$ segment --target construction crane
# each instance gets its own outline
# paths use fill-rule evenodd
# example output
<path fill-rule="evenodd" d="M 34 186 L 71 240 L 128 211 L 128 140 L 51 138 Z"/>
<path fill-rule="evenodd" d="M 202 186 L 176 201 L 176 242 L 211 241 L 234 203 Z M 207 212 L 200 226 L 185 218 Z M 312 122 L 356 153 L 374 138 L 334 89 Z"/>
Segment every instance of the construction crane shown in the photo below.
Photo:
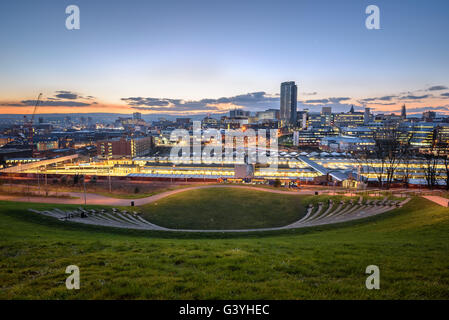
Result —
<path fill-rule="evenodd" d="M 41 101 L 42 95 L 42 93 L 39 93 L 38 97 L 35 103 L 32 115 L 30 120 L 25 122 L 27 123 L 25 125 L 27 129 L 27 135 L 28 142 L 32 149 L 33 155 L 35 151 L 33 140 L 34 131 L 33 130 L 33 125 L 35 116 L 38 106 Z"/>

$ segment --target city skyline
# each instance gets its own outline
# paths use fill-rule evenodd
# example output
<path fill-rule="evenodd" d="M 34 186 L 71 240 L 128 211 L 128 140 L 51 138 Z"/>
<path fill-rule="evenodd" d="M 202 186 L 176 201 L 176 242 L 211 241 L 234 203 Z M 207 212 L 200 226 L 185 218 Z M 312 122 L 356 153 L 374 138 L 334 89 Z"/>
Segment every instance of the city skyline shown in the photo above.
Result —
<path fill-rule="evenodd" d="M 367 30 L 365 25 L 367 1 L 332 2 L 284 1 L 279 2 L 265 1 L 228 2 L 224 5 L 202 1 L 172 3 L 136 1 L 128 4 L 81 0 L 76 2 L 80 9 L 81 30 L 66 30 L 65 25 L 67 1 L 59 3 L 25 1 L 2 3 L 0 13 L 0 31 L 3 47 L 0 53 L 0 114 L 25 114 L 31 112 L 37 95 L 43 93 L 42 113 L 88 113 L 101 112 L 159 114 L 175 115 L 224 114 L 235 107 L 254 112 L 279 107 L 279 82 L 294 81 L 298 84 L 298 111 L 307 108 L 317 112 L 324 106 L 331 106 L 335 112 L 346 111 L 352 104 L 357 108 L 370 107 L 373 112 L 400 113 L 401 105 L 406 104 L 410 116 L 428 110 L 449 115 L 449 65 L 445 62 L 449 44 L 440 30 L 449 29 L 449 23 L 444 14 L 449 8 L 447 1 L 433 1 L 431 5 L 421 0 L 410 1 L 407 5 L 400 1 L 375 1 L 380 9 L 381 30 Z"/>

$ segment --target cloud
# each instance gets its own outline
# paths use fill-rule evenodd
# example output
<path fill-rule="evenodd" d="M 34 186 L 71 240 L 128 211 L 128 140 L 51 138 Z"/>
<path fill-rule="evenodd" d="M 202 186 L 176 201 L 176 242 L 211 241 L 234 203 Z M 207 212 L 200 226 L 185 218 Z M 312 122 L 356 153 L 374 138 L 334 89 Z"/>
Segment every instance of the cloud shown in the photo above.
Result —
<path fill-rule="evenodd" d="M 433 106 L 429 106 L 425 107 L 409 108 L 407 108 L 407 113 L 413 114 L 414 113 L 421 113 L 427 111 L 433 111 L 437 112 L 438 111 L 449 112 L 449 106 L 439 106 L 431 107 Z M 402 110 L 395 110 L 391 112 L 395 112 L 398 113 Z"/>
<path fill-rule="evenodd" d="M 379 102 L 374 103 L 377 105 L 382 105 L 386 106 L 390 105 L 394 105 L 398 104 L 395 102 L 385 103 Z"/>
<path fill-rule="evenodd" d="M 420 96 L 412 95 L 411 95 L 400 97 L 400 100 L 419 100 L 431 97 L 431 95 L 427 94 L 425 95 Z"/>
<path fill-rule="evenodd" d="M 133 106 L 168 106 L 174 100 L 170 99 L 164 99 L 152 98 L 134 97 L 131 97 L 127 98 L 123 98 L 120 100 L 127 102 L 128 105 Z"/>
<path fill-rule="evenodd" d="M 365 102 L 382 101 L 391 101 L 392 99 L 398 97 L 395 95 L 389 95 L 385 96 L 379 97 L 368 98 L 362 99 L 358 101 L 362 103 L 364 102 L 367 103 Z"/>
<path fill-rule="evenodd" d="M 57 98 L 64 99 L 75 100 L 79 98 L 83 98 L 78 95 L 78 94 L 68 91 L 56 91 L 57 94 L 54 96 Z"/>
<path fill-rule="evenodd" d="M 121 98 L 121 100 L 126 102 L 131 107 L 138 110 L 156 111 L 173 112 L 178 113 L 191 111 L 197 113 L 224 113 L 231 109 L 238 107 L 243 107 L 255 111 L 279 106 L 279 96 L 267 94 L 266 92 L 261 91 L 229 97 L 223 97 L 216 99 L 187 100 L 163 98 L 143 97 L 135 97 Z"/>
<path fill-rule="evenodd" d="M 427 91 L 437 91 L 444 90 L 448 89 L 448 87 L 441 85 L 436 85 L 438 86 L 433 86 L 427 89 Z"/>
<path fill-rule="evenodd" d="M 449 92 L 447 93 L 442 93 L 441 96 L 444 97 L 449 97 Z"/>
<path fill-rule="evenodd" d="M 88 98 L 84 98 L 80 95 L 76 93 L 70 91 L 64 90 L 55 91 L 55 96 L 46 97 L 39 101 L 39 106 L 48 107 L 87 107 L 97 103 L 95 101 L 91 101 L 93 97 L 88 95 Z M 26 99 L 24 100 L 11 102 L 9 103 L 0 103 L 0 106 L 17 107 L 35 107 L 37 100 L 33 99 L 30 100 Z"/>
<path fill-rule="evenodd" d="M 327 99 L 316 99 L 312 100 L 306 100 L 305 103 L 310 104 L 324 104 L 329 102 L 329 100 Z"/>
<path fill-rule="evenodd" d="M 303 96 L 312 96 L 317 95 L 317 92 L 314 92 L 308 93 L 305 92 L 300 94 Z"/>
<path fill-rule="evenodd" d="M 16 107 L 21 107 L 25 105 L 18 103 L 12 103 L 2 102 L 4 103 L 0 103 L 0 106 Z"/>
<path fill-rule="evenodd" d="M 346 97 L 335 97 L 333 98 L 328 98 L 329 102 L 336 103 L 338 104 L 342 101 L 350 100 L 352 98 Z"/>
<path fill-rule="evenodd" d="M 327 103 L 340 104 L 342 100 L 343 101 L 349 100 L 352 98 L 346 97 L 330 97 L 332 98 L 322 99 L 316 99 L 308 100 L 304 101 L 304 103 L 309 104 L 329 104 Z"/>
<path fill-rule="evenodd" d="M 80 107 L 84 107 L 89 106 L 92 104 L 88 103 L 73 101 L 61 101 L 47 100 L 43 100 L 39 102 L 39 106 L 59 106 Z M 22 100 L 20 106 L 33 106 L 36 104 L 36 100 Z"/>
<path fill-rule="evenodd" d="M 88 103 L 73 101 L 48 100 L 42 100 L 39 102 L 39 106 L 61 107 L 87 107 L 92 105 L 97 103 L 91 103 L 93 104 Z M 37 104 L 36 103 L 37 100 L 23 100 L 18 103 L 14 102 L 8 103 L 0 103 L 0 106 L 13 107 L 33 107 Z"/>

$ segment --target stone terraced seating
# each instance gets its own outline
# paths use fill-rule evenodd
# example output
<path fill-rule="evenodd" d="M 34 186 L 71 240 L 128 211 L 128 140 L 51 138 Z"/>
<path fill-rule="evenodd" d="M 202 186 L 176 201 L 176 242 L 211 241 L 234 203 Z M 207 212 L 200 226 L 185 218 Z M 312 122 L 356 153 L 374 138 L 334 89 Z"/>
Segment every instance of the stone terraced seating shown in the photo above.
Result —
<path fill-rule="evenodd" d="M 361 197 L 357 200 L 350 199 L 343 201 L 335 201 L 329 200 L 327 206 L 322 202 L 315 204 L 308 204 L 306 214 L 299 220 L 286 226 L 280 227 L 260 229 L 248 229 L 242 231 L 271 230 L 276 230 L 297 228 L 330 224 L 354 220 L 376 215 L 393 210 L 406 204 L 411 198 L 407 198 L 401 201 L 391 200 L 387 198 L 379 200 L 365 200 Z M 28 210 L 35 213 L 59 219 L 59 220 L 111 227 L 148 230 L 158 230 L 179 231 L 158 226 L 142 218 L 137 211 L 129 212 L 125 210 L 120 211 L 113 207 L 110 212 L 104 208 L 97 211 L 92 209 L 88 210 L 80 207 L 75 210 L 65 210 L 57 209 L 41 211 L 30 209 Z M 200 231 L 204 232 L 205 230 L 178 230 L 181 231 Z"/>
<path fill-rule="evenodd" d="M 339 205 L 329 203 L 329 207 L 323 214 L 319 215 L 314 214 L 304 220 L 304 218 L 290 225 L 295 227 L 320 225 L 341 222 L 372 216 L 392 210 L 398 205 L 400 206 L 404 204 L 386 198 L 379 200 L 368 200 L 364 203 L 363 199 L 361 196 L 356 202 L 352 198 L 348 201 L 340 201 Z M 314 209 L 309 207 L 308 211 L 313 213 Z"/>

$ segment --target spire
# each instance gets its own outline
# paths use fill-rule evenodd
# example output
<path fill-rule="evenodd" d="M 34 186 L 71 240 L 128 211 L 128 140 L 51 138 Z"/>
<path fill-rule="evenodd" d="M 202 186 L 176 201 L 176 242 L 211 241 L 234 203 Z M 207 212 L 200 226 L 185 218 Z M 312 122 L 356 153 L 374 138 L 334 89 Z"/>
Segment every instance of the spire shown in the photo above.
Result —
<path fill-rule="evenodd" d="M 351 108 L 349 112 L 352 113 L 354 113 L 354 107 L 355 106 L 351 105 Z"/>

